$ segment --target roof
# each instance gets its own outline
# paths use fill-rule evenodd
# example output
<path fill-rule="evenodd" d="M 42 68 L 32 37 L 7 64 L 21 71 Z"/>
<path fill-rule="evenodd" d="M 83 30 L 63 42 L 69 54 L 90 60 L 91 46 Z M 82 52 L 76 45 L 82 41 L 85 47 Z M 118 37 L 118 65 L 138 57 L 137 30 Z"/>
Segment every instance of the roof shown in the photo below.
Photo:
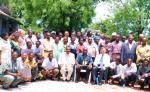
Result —
<path fill-rule="evenodd" d="M 0 10 L 0 15 L 4 16 L 10 19 L 19 24 L 22 24 L 20 21 L 9 15 Z"/>

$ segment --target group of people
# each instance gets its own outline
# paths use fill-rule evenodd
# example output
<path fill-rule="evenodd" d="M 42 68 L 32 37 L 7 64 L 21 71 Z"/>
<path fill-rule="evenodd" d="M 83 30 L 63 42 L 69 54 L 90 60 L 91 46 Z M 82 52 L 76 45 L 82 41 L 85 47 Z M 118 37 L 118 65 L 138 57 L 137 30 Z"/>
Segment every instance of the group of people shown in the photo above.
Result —
<path fill-rule="evenodd" d="M 139 35 L 139 41 L 134 41 L 133 35 L 129 34 L 127 37 L 123 36 L 122 37 L 118 34 L 114 32 L 111 38 L 107 37 L 99 32 L 95 32 L 94 34 L 89 30 L 85 35 L 80 32 L 74 32 L 70 33 L 67 31 L 64 32 L 64 34 L 60 32 L 57 33 L 53 31 L 49 32 L 46 28 L 42 34 L 38 32 L 34 34 L 31 29 L 27 30 L 27 34 L 22 30 L 20 29 L 14 33 L 10 35 L 6 33 L 2 33 L 0 39 L 0 80 L 3 88 L 7 89 L 11 87 L 16 87 L 20 84 L 26 82 L 32 82 L 38 80 L 44 80 L 48 78 L 52 80 L 56 80 L 61 79 L 64 81 L 69 81 L 72 79 L 76 82 L 83 81 L 87 83 L 90 82 L 94 84 L 100 85 L 104 83 L 108 83 L 113 84 L 116 80 L 122 86 L 130 86 L 128 85 L 134 86 L 135 82 L 139 81 L 138 82 L 141 86 L 143 89 L 146 83 L 150 86 L 150 47 L 147 42 L 147 38 L 142 34 Z"/>

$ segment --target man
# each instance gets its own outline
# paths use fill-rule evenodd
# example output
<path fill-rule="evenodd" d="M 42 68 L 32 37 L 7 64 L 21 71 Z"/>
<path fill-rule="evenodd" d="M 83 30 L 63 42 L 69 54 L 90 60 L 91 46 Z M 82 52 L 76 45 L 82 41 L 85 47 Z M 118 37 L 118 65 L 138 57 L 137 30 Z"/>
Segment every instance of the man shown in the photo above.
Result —
<path fill-rule="evenodd" d="M 19 83 L 23 82 L 23 78 L 22 74 L 18 71 L 19 67 L 18 69 L 19 66 L 17 64 L 18 53 L 16 52 L 12 52 L 12 57 L 11 61 L 13 61 L 11 63 L 7 63 L 6 66 L 6 74 L 9 75 L 13 76 L 14 78 L 14 80 L 11 85 L 13 87 L 17 87 Z"/>
<path fill-rule="evenodd" d="M 87 54 L 87 48 L 84 48 L 82 53 L 79 53 L 77 56 L 77 60 L 76 58 L 77 62 L 76 71 L 77 80 L 76 78 L 77 82 L 78 82 L 81 76 L 80 74 L 83 72 L 87 73 L 86 74 L 86 82 L 87 82 L 89 78 L 90 72 L 92 69 L 92 67 L 93 61 L 91 56 Z M 81 71 L 84 70 L 86 71 Z"/>
<path fill-rule="evenodd" d="M 92 37 L 88 37 L 88 42 L 83 44 L 85 45 L 83 46 L 87 47 L 88 50 L 88 54 L 92 56 L 93 62 L 95 58 L 98 53 L 98 50 L 96 45 L 93 41 Z"/>
<path fill-rule="evenodd" d="M 65 80 L 69 81 L 71 77 L 73 71 L 73 67 L 75 63 L 75 58 L 74 53 L 73 55 L 70 51 L 70 47 L 68 45 L 66 48 L 66 52 L 62 53 L 59 60 L 58 64 L 60 65 L 61 70 L 60 71 L 62 75 L 64 82 Z M 67 78 L 66 76 L 66 72 L 68 72 L 67 74 Z"/>
<path fill-rule="evenodd" d="M 137 44 L 137 45 L 141 45 L 144 37 L 146 37 L 142 34 L 139 34 L 139 38 Z"/>
<path fill-rule="evenodd" d="M 63 39 L 63 46 L 65 52 L 66 47 L 69 45 L 68 38 L 69 37 L 64 36 Z"/>
<path fill-rule="evenodd" d="M 63 43 L 61 42 L 58 36 L 56 36 L 55 40 L 52 46 L 53 48 L 53 52 L 54 58 L 56 58 L 57 62 L 59 60 L 60 56 L 64 51 Z"/>
<path fill-rule="evenodd" d="M 39 41 L 37 41 L 35 46 L 33 48 L 33 54 L 37 57 L 40 53 L 42 56 L 44 52 L 42 46 L 41 47 L 41 42 Z"/>
<path fill-rule="evenodd" d="M 33 33 L 31 29 L 28 30 L 28 35 L 26 35 L 25 41 L 27 42 L 31 42 L 33 46 L 37 40 L 35 35 L 33 35 Z"/>
<path fill-rule="evenodd" d="M 149 89 L 150 87 L 150 77 L 148 75 L 150 72 L 150 65 L 149 61 L 145 59 L 143 62 L 143 63 L 139 68 L 137 73 L 139 80 L 139 84 L 140 82 L 141 89 L 144 89 L 144 86 L 147 84 L 149 84 Z"/>
<path fill-rule="evenodd" d="M 115 80 L 119 81 L 119 83 L 122 87 L 125 83 L 124 80 L 124 69 L 122 65 L 121 63 L 120 65 L 120 59 L 116 59 L 116 61 L 112 62 L 110 66 L 111 72 L 110 72 L 112 75 L 110 77 L 109 83 L 112 84 L 113 84 Z M 112 65 L 113 64 L 115 65 Z"/>
<path fill-rule="evenodd" d="M 123 65 L 125 65 L 126 64 L 128 59 L 131 58 L 135 64 L 136 60 L 136 50 L 137 46 L 135 42 L 133 42 L 133 37 L 130 33 L 130 35 L 128 35 L 128 42 L 123 44 L 121 50 L 121 60 Z"/>
<path fill-rule="evenodd" d="M 29 41 L 26 43 L 27 47 L 21 51 L 23 52 L 21 53 L 25 53 L 28 54 L 33 53 L 34 49 L 33 48 L 32 42 Z"/>
<path fill-rule="evenodd" d="M 131 86 L 134 87 L 134 82 L 135 84 L 136 78 L 137 68 L 135 63 L 133 63 L 132 59 L 129 58 L 126 65 L 124 65 L 124 69 L 125 81 L 125 85 L 128 86 L 129 86 L 129 83 L 131 83 Z"/>
<path fill-rule="evenodd" d="M 144 59 L 148 59 L 149 61 L 150 57 L 150 47 L 147 43 L 147 39 L 148 38 L 144 37 L 141 45 L 138 46 L 136 50 L 137 59 L 137 63 L 136 61 L 137 65 L 138 65 L 143 62 Z"/>
<path fill-rule="evenodd" d="M 45 58 L 48 57 L 48 53 L 53 49 L 52 47 L 52 43 L 50 39 L 51 34 L 48 32 L 46 35 L 46 37 L 43 41 L 44 56 Z"/>
<path fill-rule="evenodd" d="M 51 78 L 53 80 L 54 79 L 55 80 L 57 75 L 58 75 L 59 72 L 58 67 L 58 63 L 54 57 L 53 56 L 53 51 L 52 51 L 48 54 L 48 58 L 44 59 L 43 63 L 42 64 L 43 69 L 44 67 L 45 73 L 44 75 L 47 75 L 43 77 L 46 77 Z"/>
<path fill-rule="evenodd" d="M 71 37 L 71 42 L 69 46 L 70 46 L 71 52 L 72 53 L 75 55 L 75 59 L 77 55 L 77 50 L 76 52 L 77 48 L 77 44 L 75 42 L 76 37 L 74 36 Z"/>
<path fill-rule="evenodd" d="M 103 47 L 101 47 L 100 52 L 100 54 L 96 56 L 94 63 L 93 72 L 93 79 L 96 83 L 96 77 L 99 76 L 97 73 L 100 72 L 100 79 L 99 83 L 101 84 L 101 81 L 104 77 L 104 79 L 107 84 L 108 76 L 108 69 L 110 65 L 110 56 L 106 53 L 106 49 Z"/>
<path fill-rule="evenodd" d="M 83 44 L 84 42 L 82 36 L 79 40 L 79 43 L 77 47 L 77 54 L 82 53 L 83 53 L 84 45 Z"/>
<path fill-rule="evenodd" d="M 117 59 L 115 58 L 120 58 L 121 50 L 122 46 L 122 42 L 120 40 L 120 35 L 118 34 L 117 33 L 116 38 L 114 42 L 112 42 L 111 54 L 112 52 L 111 57 L 112 55 L 112 61 L 115 61 Z"/>
<path fill-rule="evenodd" d="M 11 45 L 9 39 L 8 40 L 9 37 L 7 33 L 3 33 L 2 35 L 1 33 L 0 44 L 0 60 L 2 65 L 6 63 L 10 63 L 11 61 L 11 57 L 10 59 L 11 55 Z"/>

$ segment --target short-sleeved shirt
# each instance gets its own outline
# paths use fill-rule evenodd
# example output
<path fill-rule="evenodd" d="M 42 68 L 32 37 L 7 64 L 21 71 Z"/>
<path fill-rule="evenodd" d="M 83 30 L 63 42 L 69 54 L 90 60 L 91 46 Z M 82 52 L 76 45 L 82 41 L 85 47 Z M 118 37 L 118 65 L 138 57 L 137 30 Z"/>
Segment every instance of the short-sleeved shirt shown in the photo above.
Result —
<path fill-rule="evenodd" d="M 49 60 L 51 59 L 48 58 L 44 59 L 44 60 L 42 64 L 42 67 L 47 70 L 54 69 L 54 68 L 58 68 L 58 64 L 55 58 L 54 57 L 51 61 Z"/>

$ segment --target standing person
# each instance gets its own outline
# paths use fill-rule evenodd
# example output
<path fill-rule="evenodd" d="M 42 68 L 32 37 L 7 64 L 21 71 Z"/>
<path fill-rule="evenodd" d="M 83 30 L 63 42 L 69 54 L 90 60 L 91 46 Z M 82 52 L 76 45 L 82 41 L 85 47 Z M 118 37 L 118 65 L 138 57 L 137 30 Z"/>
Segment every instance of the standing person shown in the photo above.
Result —
<path fill-rule="evenodd" d="M 69 45 L 68 38 L 69 37 L 64 36 L 63 39 L 63 46 L 65 52 L 67 46 Z"/>
<path fill-rule="evenodd" d="M 96 56 L 94 63 L 93 72 L 93 79 L 96 83 L 96 76 L 98 76 L 97 72 L 98 73 L 99 70 L 100 74 L 100 83 L 99 81 L 100 85 L 102 80 L 104 77 L 104 79 L 106 83 L 108 79 L 108 69 L 110 65 L 110 56 L 106 53 L 106 49 L 103 47 L 101 47 L 100 52 L 100 54 Z"/>
<path fill-rule="evenodd" d="M 35 46 L 33 48 L 33 53 L 37 58 L 39 54 L 43 55 L 44 51 L 41 45 L 41 42 L 39 41 L 37 41 Z"/>
<path fill-rule="evenodd" d="M 136 50 L 137 59 L 137 63 L 136 61 L 137 65 L 138 65 L 143 62 L 144 59 L 148 59 L 149 61 L 150 57 L 150 47 L 147 43 L 147 39 L 148 38 L 144 37 L 141 45 L 138 46 Z"/>
<path fill-rule="evenodd" d="M 46 37 L 43 41 L 44 56 L 46 58 L 47 57 L 49 52 L 53 49 L 52 47 L 52 43 L 50 39 L 51 34 L 48 32 L 46 35 Z"/>
<path fill-rule="evenodd" d="M 127 62 L 128 63 L 124 65 L 124 69 L 125 79 L 125 85 L 128 86 L 129 84 L 130 82 L 133 88 L 134 86 L 134 82 L 135 84 L 136 78 L 137 68 L 135 63 L 133 63 L 132 59 L 129 58 Z"/>
<path fill-rule="evenodd" d="M 28 35 L 26 35 L 25 41 L 28 42 L 30 41 L 32 44 L 33 45 L 35 45 L 35 43 L 37 40 L 35 35 L 33 35 L 32 29 L 28 29 Z"/>
<path fill-rule="evenodd" d="M 32 42 L 29 41 L 25 44 L 27 45 L 26 48 L 25 48 L 20 52 L 28 54 L 33 53 L 34 49 L 33 48 Z"/>
<path fill-rule="evenodd" d="M 42 64 L 42 66 L 44 69 L 45 74 L 44 75 L 46 74 L 47 75 L 43 77 L 45 77 L 52 78 L 50 79 L 55 80 L 59 72 L 58 67 L 58 63 L 54 57 L 53 56 L 53 51 L 52 51 L 48 54 L 48 58 L 45 58 Z"/>
<path fill-rule="evenodd" d="M 58 64 L 60 65 L 61 70 L 60 71 L 62 75 L 64 82 L 65 80 L 69 81 L 71 77 L 73 71 L 73 67 L 75 63 L 75 58 L 74 53 L 73 55 L 70 51 L 70 47 L 68 45 L 66 48 L 66 52 L 62 53 L 59 60 Z M 68 71 L 67 78 L 66 75 L 66 71 Z"/>
<path fill-rule="evenodd" d="M 11 45 L 9 39 L 8 40 L 9 36 L 8 33 L 3 33 L 2 35 L 1 33 L 0 44 L 0 60 L 2 65 L 6 63 L 10 63 L 11 61 Z"/>
<path fill-rule="evenodd" d="M 77 47 L 77 54 L 82 53 L 84 48 L 83 42 L 84 43 L 82 36 L 79 40 L 79 43 Z"/>
<path fill-rule="evenodd" d="M 54 58 L 56 58 L 57 62 L 59 60 L 60 56 L 64 51 L 63 43 L 61 42 L 58 36 L 56 36 L 55 40 L 52 46 L 53 48 L 53 52 Z"/>
<path fill-rule="evenodd" d="M 117 57 L 118 58 L 121 58 L 121 54 L 122 42 L 120 40 L 120 35 L 118 34 L 117 33 L 116 38 L 114 42 L 112 42 L 111 54 L 112 52 L 111 57 L 112 55 L 112 61 L 115 61 Z"/>
<path fill-rule="evenodd" d="M 143 40 L 143 38 L 144 38 L 146 37 L 142 34 L 139 34 L 139 38 L 137 44 L 137 45 L 141 45 Z"/>
<path fill-rule="evenodd" d="M 78 82 L 81 76 L 80 77 L 80 72 L 85 72 L 81 70 L 85 70 L 86 76 L 86 82 L 87 82 L 89 78 L 90 72 L 92 70 L 92 66 L 93 62 L 92 58 L 87 52 L 87 48 L 84 48 L 82 53 L 79 53 L 77 56 L 77 60 L 76 58 L 77 62 L 77 66 L 76 70 L 77 80 L 76 78 L 77 82 Z"/>
<path fill-rule="evenodd" d="M 71 37 L 71 42 L 69 46 L 70 46 L 71 52 L 72 53 L 75 55 L 75 59 L 77 55 L 77 50 L 76 52 L 77 48 L 77 44 L 75 43 L 76 37 L 74 36 Z"/>
<path fill-rule="evenodd" d="M 130 57 L 132 59 L 135 64 L 136 60 L 136 51 L 137 45 L 134 41 L 133 43 L 133 37 L 130 33 L 130 35 L 128 35 L 128 42 L 123 44 L 121 50 L 121 60 L 124 66 L 124 64 L 127 64 L 127 61 Z"/>

